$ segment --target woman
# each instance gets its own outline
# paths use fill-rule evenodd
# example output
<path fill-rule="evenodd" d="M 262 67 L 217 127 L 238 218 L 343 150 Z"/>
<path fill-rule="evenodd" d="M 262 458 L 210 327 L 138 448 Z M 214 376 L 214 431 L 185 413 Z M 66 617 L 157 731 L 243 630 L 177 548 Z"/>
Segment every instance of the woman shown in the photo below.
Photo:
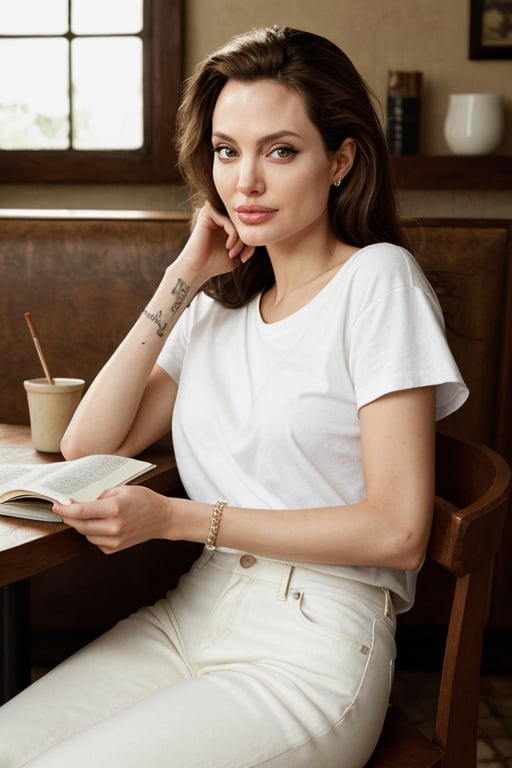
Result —
<path fill-rule="evenodd" d="M 203 555 L 165 600 L 132 616 L 7 704 L 0 713 L 0 765 L 39 768 L 100 766 L 270 766 L 362 768 L 377 742 L 386 711 L 393 673 L 395 615 L 413 602 L 415 575 L 425 555 L 433 505 L 435 421 L 459 407 L 468 394 L 444 339 L 442 315 L 433 291 L 403 244 L 390 182 L 385 142 L 367 88 L 344 53 L 322 37 L 286 28 L 269 28 L 240 36 L 202 63 L 188 83 L 178 118 L 178 144 L 182 173 L 196 193 L 197 214 L 192 234 L 132 329 L 88 391 L 64 437 L 62 449 L 67 459 L 98 451 L 134 455 L 172 429 L 177 462 L 189 499 L 166 498 L 141 487 L 116 488 L 95 502 L 55 508 L 69 523 L 107 554 L 155 537 L 207 543 Z"/>

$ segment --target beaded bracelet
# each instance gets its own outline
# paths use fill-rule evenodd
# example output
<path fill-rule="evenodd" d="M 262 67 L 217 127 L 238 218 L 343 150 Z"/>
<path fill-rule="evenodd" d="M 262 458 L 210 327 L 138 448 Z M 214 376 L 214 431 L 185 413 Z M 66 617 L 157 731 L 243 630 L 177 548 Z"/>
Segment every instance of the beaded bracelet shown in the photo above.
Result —
<path fill-rule="evenodd" d="M 209 532 L 205 544 L 206 549 L 213 550 L 217 547 L 215 545 L 220 523 L 222 512 L 227 503 L 226 501 L 217 501 L 213 508 Z"/>

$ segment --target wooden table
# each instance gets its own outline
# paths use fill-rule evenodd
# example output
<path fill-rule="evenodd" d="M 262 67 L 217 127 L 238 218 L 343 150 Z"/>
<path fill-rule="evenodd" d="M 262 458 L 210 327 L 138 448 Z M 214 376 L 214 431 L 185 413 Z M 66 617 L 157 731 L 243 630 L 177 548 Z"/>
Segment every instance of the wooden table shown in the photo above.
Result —
<path fill-rule="evenodd" d="M 61 523 L 49 523 L 4 517 L 0 516 L 0 615 L 1 619 L 0 636 L 0 704 L 10 698 L 30 682 L 30 652 L 29 577 L 76 557 L 91 547 L 87 540 L 73 529 Z M 0 424 L 0 463 L 30 463 L 39 464 L 62 460 L 61 454 L 44 454 L 35 451 L 32 446 L 29 426 Z M 170 447 L 162 442 L 142 453 L 139 457 L 155 464 L 155 468 L 133 482 L 142 484 L 158 492 L 169 493 L 179 485 L 179 477 Z"/>

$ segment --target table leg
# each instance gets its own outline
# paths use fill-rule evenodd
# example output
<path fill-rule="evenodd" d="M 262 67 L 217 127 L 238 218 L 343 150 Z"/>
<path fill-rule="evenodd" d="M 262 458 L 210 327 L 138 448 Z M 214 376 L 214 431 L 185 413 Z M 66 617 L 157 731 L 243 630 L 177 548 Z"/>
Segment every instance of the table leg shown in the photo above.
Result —
<path fill-rule="evenodd" d="M 0 674 L 0 704 L 6 702 L 30 683 L 31 668 L 30 649 L 30 586 L 29 579 L 25 579 L 18 582 L 0 588 L 0 657 L 1 661 Z"/>

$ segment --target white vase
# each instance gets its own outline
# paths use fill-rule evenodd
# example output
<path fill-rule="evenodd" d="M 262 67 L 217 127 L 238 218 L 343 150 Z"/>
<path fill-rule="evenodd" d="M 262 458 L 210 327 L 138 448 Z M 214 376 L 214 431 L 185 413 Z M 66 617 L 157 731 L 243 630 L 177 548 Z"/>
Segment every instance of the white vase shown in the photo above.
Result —
<path fill-rule="evenodd" d="M 466 94 L 451 94 L 444 126 L 444 136 L 449 147 L 455 154 L 470 155 L 479 155 L 491 153 L 499 146 L 503 133 L 503 99 L 501 95 L 488 93 L 470 93 Z"/>

